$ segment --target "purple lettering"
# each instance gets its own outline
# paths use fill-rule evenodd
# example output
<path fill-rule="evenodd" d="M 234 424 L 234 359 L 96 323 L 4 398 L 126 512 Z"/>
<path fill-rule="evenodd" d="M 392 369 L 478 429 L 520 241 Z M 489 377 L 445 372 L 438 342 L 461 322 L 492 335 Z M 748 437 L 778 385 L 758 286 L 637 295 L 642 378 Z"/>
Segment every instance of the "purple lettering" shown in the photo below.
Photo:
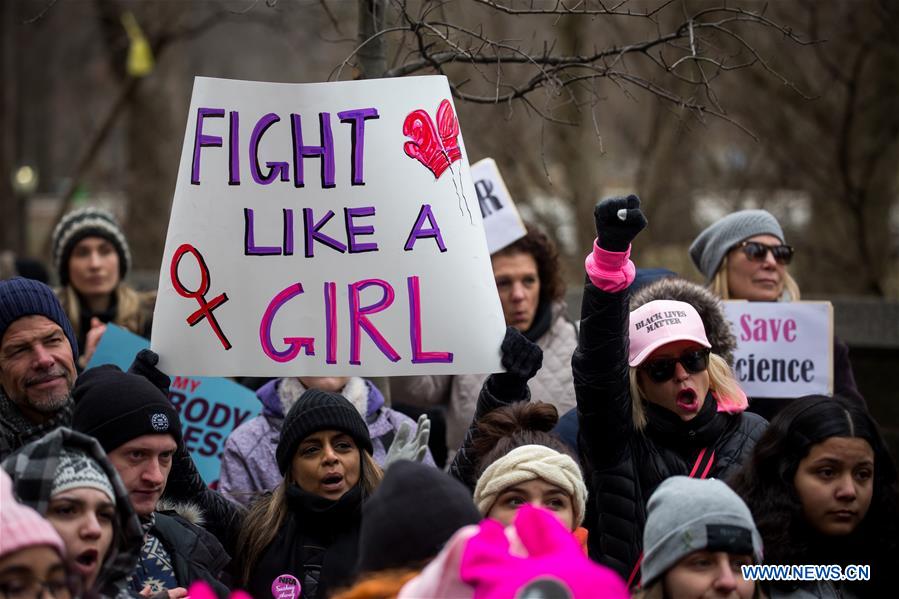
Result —
<path fill-rule="evenodd" d="M 224 109 L 214 108 L 198 108 L 198 111 L 195 130 L 195 136 L 191 176 L 191 185 L 200 185 L 200 152 L 202 147 L 222 147 L 222 138 L 218 136 L 203 134 L 203 122 L 205 118 L 223 118 L 225 113 Z"/>
<path fill-rule="evenodd" d="M 350 316 L 350 364 L 361 365 L 360 336 L 363 328 L 381 352 L 385 354 L 390 361 L 397 362 L 401 356 L 396 352 L 375 326 L 369 321 L 368 316 L 387 309 L 393 302 L 395 294 L 391 285 L 382 279 L 366 279 L 348 285 Z M 380 301 L 365 307 L 360 307 L 360 292 L 370 286 L 376 286 L 382 288 L 383 296 Z"/>
<path fill-rule="evenodd" d="M 297 114 L 291 114 L 291 124 L 293 143 L 294 187 L 304 187 L 304 175 L 303 158 L 321 156 L 321 183 L 323 188 L 333 188 L 335 184 L 335 167 L 334 162 L 333 139 L 330 123 L 330 113 L 323 112 L 319 113 L 321 140 L 322 146 L 305 146 L 303 140 L 301 115 Z"/>
<path fill-rule="evenodd" d="M 453 354 L 449 352 L 428 352 L 422 351 L 422 335 L 419 276 L 409 276 L 407 280 L 408 293 L 410 312 L 410 338 L 412 350 L 412 363 L 453 363 Z"/>
<path fill-rule="evenodd" d="M 314 355 L 314 338 L 298 337 L 284 337 L 283 342 L 288 345 L 287 349 L 280 351 L 276 350 L 271 341 L 271 329 L 274 318 L 278 310 L 289 300 L 303 293 L 302 285 L 298 282 L 285 288 L 273 298 L 266 310 L 261 321 L 259 332 L 261 345 L 265 354 L 274 361 L 282 363 L 294 360 L 303 348 L 307 356 Z"/>
<path fill-rule="evenodd" d="M 429 204 L 423 204 L 418 215 L 414 226 L 407 239 L 404 247 L 405 251 L 413 251 L 416 240 L 420 238 L 434 238 L 439 248 L 440 252 L 446 252 L 447 249 L 443 241 L 441 232 L 436 222 Z M 424 223 L 426 219 L 431 227 L 424 229 Z"/>
<path fill-rule="evenodd" d="M 254 227 L 254 211 L 250 208 L 244 208 L 245 224 L 245 238 L 244 245 L 245 255 L 281 255 L 281 248 L 276 246 L 257 246 L 255 242 Z"/>
<path fill-rule="evenodd" d="M 335 214 L 330 209 L 320 221 L 314 222 L 313 212 L 311 208 L 303 208 L 304 220 L 305 242 L 305 257 L 314 257 L 314 241 L 318 241 L 342 253 L 346 252 L 346 246 L 340 242 L 324 233 L 319 231 Z"/>
<path fill-rule="evenodd" d="M 375 228 L 371 225 L 356 225 L 353 220 L 356 217 L 375 216 L 375 207 L 369 206 L 370 207 L 348 208 L 344 208 L 345 216 L 345 224 L 346 228 L 349 253 L 359 253 L 379 250 L 378 249 L 377 243 L 363 242 L 357 242 L 355 238 L 358 235 L 372 235 Z"/>
<path fill-rule="evenodd" d="M 268 185 L 279 177 L 281 181 L 289 181 L 289 165 L 285 162 L 266 162 L 266 167 L 270 168 L 267 175 L 263 175 L 259 164 L 258 155 L 258 147 L 262 137 L 270 126 L 280 121 L 280 117 L 274 113 L 268 113 L 259 119 L 254 127 L 250 140 L 249 150 L 252 168 L 251 173 L 255 182 L 262 185 Z"/>
<path fill-rule="evenodd" d="M 353 159 L 351 165 L 351 185 L 364 185 L 363 167 L 365 120 L 370 119 L 378 119 L 379 115 L 376 108 L 364 108 L 353 110 L 338 112 L 338 116 L 341 122 L 347 123 L 352 122 L 351 134 L 352 150 Z"/>

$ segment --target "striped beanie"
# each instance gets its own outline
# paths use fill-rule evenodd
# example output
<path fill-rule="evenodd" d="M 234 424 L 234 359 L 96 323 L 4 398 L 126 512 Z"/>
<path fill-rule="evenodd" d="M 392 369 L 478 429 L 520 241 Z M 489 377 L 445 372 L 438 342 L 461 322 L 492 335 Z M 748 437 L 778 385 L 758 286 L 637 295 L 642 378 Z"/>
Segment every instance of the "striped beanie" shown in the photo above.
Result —
<path fill-rule="evenodd" d="M 97 462 L 83 451 L 70 449 L 64 447 L 59 457 L 59 461 L 54 476 L 50 493 L 51 497 L 72 489 L 83 488 L 89 488 L 97 490 L 103 493 L 115 504 L 116 499 L 112 484 L 107 474 Z"/>
<path fill-rule="evenodd" d="M 78 358 L 78 343 L 72 326 L 57 297 L 47 285 L 38 281 L 21 277 L 0 281 L 0 342 L 11 324 L 21 318 L 28 316 L 44 316 L 59 325 L 70 343 L 74 361 Z"/>
<path fill-rule="evenodd" d="M 52 238 L 53 260 L 61 285 L 66 286 L 69 280 L 68 265 L 72 250 L 78 242 L 86 237 L 96 236 L 108 240 L 115 248 L 119 257 L 119 269 L 120 279 L 124 279 L 131 265 L 131 257 L 130 250 L 124 235 L 118 223 L 110 212 L 104 209 L 90 206 L 71 211 L 63 217 L 54 230 Z"/>

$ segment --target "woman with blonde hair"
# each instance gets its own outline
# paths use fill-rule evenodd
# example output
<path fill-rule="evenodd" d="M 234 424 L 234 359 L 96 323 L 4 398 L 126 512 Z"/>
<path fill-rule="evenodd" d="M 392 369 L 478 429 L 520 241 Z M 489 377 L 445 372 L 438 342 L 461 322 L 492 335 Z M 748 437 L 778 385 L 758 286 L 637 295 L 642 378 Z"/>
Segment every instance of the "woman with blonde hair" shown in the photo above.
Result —
<path fill-rule="evenodd" d="M 703 230 L 691 244 L 689 252 L 694 265 L 705 277 L 710 289 L 722 299 L 775 302 L 800 300 L 799 286 L 787 270 L 795 253 L 793 247 L 785 243 L 785 235 L 777 219 L 766 210 L 742 210 L 730 214 Z M 864 402 L 855 381 L 846 344 L 834 336 L 834 394 Z M 788 403 L 789 399 L 775 398 L 753 398 L 751 410 L 770 420 Z"/>
<path fill-rule="evenodd" d="M 109 211 L 95 207 L 84 207 L 72 211 L 64 216 L 54 230 L 52 238 L 53 259 L 61 287 L 56 291 L 61 303 L 76 332 L 80 357 L 78 363 L 79 371 L 87 366 L 105 330 L 106 324 L 111 322 L 141 336 L 149 338 L 156 293 L 140 293 L 123 282 L 131 265 L 131 253 L 126 239 L 117 221 Z"/>
<path fill-rule="evenodd" d="M 725 360 L 711 351 L 712 346 L 699 313 L 690 303 L 657 298 L 629 312 L 628 289 L 636 271 L 630 259 L 630 243 L 647 224 L 636 196 L 603 200 L 594 211 L 598 238 L 586 262 L 588 281 L 585 286 L 578 346 L 572 359 L 579 424 L 579 451 L 591 502 L 587 522 L 590 557 L 618 571 L 630 583 L 636 581 L 641 559 L 642 535 L 646 519 L 646 501 L 661 482 L 673 475 L 726 479 L 744 463 L 767 424 L 760 416 L 746 413 L 747 399 L 736 382 Z"/>
<path fill-rule="evenodd" d="M 372 443 L 366 423 L 353 405 L 340 394 L 311 389 L 305 392 L 289 411 L 284 422 L 276 454 L 278 466 L 285 479 L 275 490 L 254 503 L 244 521 L 238 544 L 240 553 L 234 563 L 238 565 L 239 586 L 245 588 L 253 597 L 268 597 L 275 588 L 297 586 L 305 599 L 326 598 L 329 592 L 353 582 L 358 553 L 363 504 L 379 484 L 383 473 L 372 457 Z"/>

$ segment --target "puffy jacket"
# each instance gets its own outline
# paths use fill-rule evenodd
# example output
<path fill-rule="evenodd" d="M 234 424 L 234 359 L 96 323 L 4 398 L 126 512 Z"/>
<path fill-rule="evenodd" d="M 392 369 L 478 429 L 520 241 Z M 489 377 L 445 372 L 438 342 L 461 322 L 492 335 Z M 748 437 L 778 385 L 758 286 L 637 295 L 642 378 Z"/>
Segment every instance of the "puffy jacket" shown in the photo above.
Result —
<path fill-rule="evenodd" d="M 726 479 L 742 466 L 767 425 L 764 419 L 754 414 L 717 412 L 711 394 L 706 397 L 703 410 L 691 421 L 683 422 L 662 408 L 647 403 L 649 423 L 643 432 L 634 426 L 629 385 L 628 346 L 629 307 L 627 290 L 608 294 L 587 281 L 584 292 L 578 344 L 572 360 L 579 426 L 578 445 L 589 493 L 586 526 L 589 531 L 589 553 L 591 558 L 615 570 L 627 580 L 641 553 L 648 497 L 664 479 L 673 475 L 689 475 L 702 450 L 707 447 L 706 457 L 713 451 L 715 458 L 706 476 Z"/>
<path fill-rule="evenodd" d="M 282 478 L 277 465 L 275 454 L 284 418 L 283 406 L 277 391 L 281 378 L 268 383 L 257 391 L 257 397 L 263 405 L 262 414 L 242 424 L 230 434 L 224 446 L 219 483 L 219 489 L 224 495 L 246 507 L 258 496 L 273 489 L 281 482 Z M 374 450 L 373 457 L 379 465 L 383 465 L 387 452 L 400 425 L 405 422 L 414 427 L 415 423 L 411 418 L 386 406 L 383 395 L 370 381 L 364 380 L 368 398 L 366 420 Z M 429 451 L 425 456 L 424 464 L 435 465 Z"/>
<path fill-rule="evenodd" d="M 462 444 L 475 412 L 478 395 L 488 374 L 478 375 L 442 375 L 407 377 L 396 377 L 391 380 L 391 388 L 395 401 L 423 407 L 442 405 L 447 407 L 447 447 L 451 453 L 455 452 Z M 570 362 L 577 340 L 577 331 L 575 325 L 567 319 L 565 302 L 559 301 L 551 305 L 551 324 L 548 330 L 535 341 L 543 351 L 543 366 L 528 383 L 533 400 L 554 404 L 561 415 L 575 406 L 573 382 Z"/>
<path fill-rule="evenodd" d="M 173 511 L 155 512 L 155 522 L 150 531 L 163 545 L 171 556 L 173 570 L 179 585 L 187 589 L 194 582 L 202 580 L 210 584 L 219 596 L 227 596 L 229 590 L 219 579 L 231 559 L 222 546 L 212 534 L 188 521 Z"/>

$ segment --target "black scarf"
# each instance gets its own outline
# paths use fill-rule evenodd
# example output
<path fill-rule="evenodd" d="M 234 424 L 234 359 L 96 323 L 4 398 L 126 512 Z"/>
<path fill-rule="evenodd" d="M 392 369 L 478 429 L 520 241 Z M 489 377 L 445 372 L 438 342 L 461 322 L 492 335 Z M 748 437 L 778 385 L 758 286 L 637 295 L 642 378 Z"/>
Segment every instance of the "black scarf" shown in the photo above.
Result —
<path fill-rule="evenodd" d="M 684 421 L 675 413 L 663 407 L 651 402 L 646 402 L 647 416 L 647 434 L 661 445 L 669 447 L 684 455 L 689 455 L 702 448 L 713 445 L 720 436 L 726 426 L 726 415 L 717 413 L 717 402 L 710 392 L 708 392 L 701 408 L 695 417 L 688 421 Z"/>
<path fill-rule="evenodd" d="M 353 583 L 361 522 L 362 491 L 361 484 L 357 484 L 336 502 L 304 491 L 294 484 L 288 487 L 286 497 L 288 512 L 285 522 L 267 549 L 263 552 L 248 581 L 247 589 L 253 597 L 271 597 L 271 586 L 277 577 L 286 574 L 296 577 L 302 586 L 302 598 L 307 599 L 326 598 L 329 591 Z"/>
<path fill-rule="evenodd" d="M 80 312 L 79 316 L 80 320 L 80 325 L 77 338 L 79 345 L 79 352 L 83 354 L 86 343 L 86 337 L 91 328 L 91 320 L 95 317 L 105 324 L 115 320 L 117 313 L 117 293 L 113 291 L 110 299 L 110 303 L 106 310 L 94 312 L 89 309 L 85 300 L 78 294 Z"/>
<path fill-rule="evenodd" d="M 537 342 L 550 328 L 552 321 L 552 302 L 548 301 L 540 301 L 531 327 L 522 333 L 526 338 L 533 342 Z"/>

